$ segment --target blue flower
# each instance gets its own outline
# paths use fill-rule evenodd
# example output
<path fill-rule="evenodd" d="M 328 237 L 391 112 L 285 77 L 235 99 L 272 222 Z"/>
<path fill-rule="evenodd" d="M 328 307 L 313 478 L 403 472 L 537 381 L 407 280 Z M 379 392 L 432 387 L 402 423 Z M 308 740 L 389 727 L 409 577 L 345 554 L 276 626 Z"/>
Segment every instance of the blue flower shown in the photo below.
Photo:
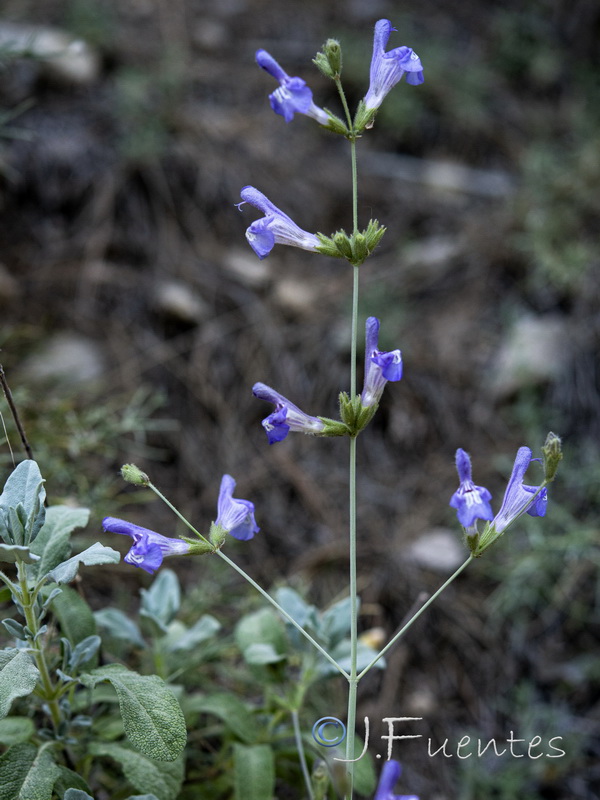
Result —
<path fill-rule="evenodd" d="M 269 201 L 267 197 L 252 186 L 246 186 L 241 191 L 242 202 L 236 205 L 240 208 L 245 202 L 257 208 L 266 215 L 262 218 L 257 220 L 250 225 L 246 231 L 246 237 L 250 245 L 261 260 L 269 254 L 276 243 L 285 244 L 314 252 L 320 243 L 317 236 L 301 229 L 294 221 Z"/>
<path fill-rule="evenodd" d="M 326 112 L 314 104 L 312 91 L 300 77 L 291 77 L 286 73 L 269 53 L 261 49 L 256 52 L 256 60 L 259 65 L 280 83 L 280 87 L 269 96 L 271 107 L 275 113 L 283 116 L 288 123 L 292 120 L 295 113 L 302 113 L 313 118 L 322 125 L 328 125 L 329 118 Z"/>
<path fill-rule="evenodd" d="M 399 795 L 393 794 L 393 789 L 399 778 L 401 773 L 401 766 L 399 762 L 394 760 L 388 760 L 383 766 L 379 782 L 375 793 L 374 800 L 420 800 L 416 795 Z"/>
<path fill-rule="evenodd" d="M 477 519 L 491 521 L 494 515 L 490 503 L 491 493 L 484 487 L 474 485 L 471 475 L 471 463 L 469 455 L 463 450 L 459 448 L 456 452 L 456 465 L 461 485 L 451 498 L 449 505 L 457 510 L 458 520 L 463 527 L 468 528 L 472 526 Z"/>
<path fill-rule="evenodd" d="M 153 575 L 161 565 L 164 558 L 173 555 L 183 555 L 189 553 L 191 545 L 180 539 L 172 539 L 150 530 L 118 518 L 106 517 L 103 521 L 103 527 L 104 531 L 131 536 L 134 544 L 124 558 L 124 562 L 140 568 Z"/>
<path fill-rule="evenodd" d="M 547 503 L 547 492 L 545 488 L 534 498 L 540 487 L 523 484 L 524 475 L 532 459 L 532 451 L 527 447 L 520 447 L 517 453 L 511 474 L 500 510 L 491 523 L 491 527 L 498 534 L 504 530 L 518 517 L 525 512 L 532 516 L 545 516 Z"/>
<path fill-rule="evenodd" d="M 399 381 L 402 377 L 403 364 L 400 350 L 387 351 L 378 351 L 378 336 L 380 325 L 379 319 L 370 316 L 366 322 L 365 370 L 363 390 L 361 396 L 361 404 L 365 407 L 369 407 L 378 403 L 382 395 L 385 386 L 388 381 Z"/>
<path fill-rule="evenodd" d="M 424 80 L 422 64 L 418 56 L 411 48 L 404 46 L 393 49 L 386 53 L 385 48 L 392 30 L 396 30 L 389 20 L 383 19 L 377 22 L 375 26 L 373 52 L 370 70 L 370 87 L 364 99 L 365 107 L 370 110 L 379 108 L 386 95 L 402 78 L 406 72 L 406 82 L 413 85 L 421 84 Z"/>
<path fill-rule="evenodd" d="M 254 516 L 254 504 L 250 501 L 233 498 L 233 493 L 236 483 L 232 476 L 226 474 L 222 477 L 218 501 L 218 516 L 215 524 L 232 535 L 236 539 L 245 541 L 251 539 L 260 530 L 256 523 Z"/>
<path fill-rule="evenodd" d="M 281 441 L 286 438 L 290 430 L 303 432 L 309 434 L 318 434 L 324 430 L 324 423 L 316 417 L 309 416 L 283 396 L 263 383 L 256 383 L 252 389 L 254 396 L 275 404 L 275 410 L 261 422 L 267 434 L 269 445 Z"/>

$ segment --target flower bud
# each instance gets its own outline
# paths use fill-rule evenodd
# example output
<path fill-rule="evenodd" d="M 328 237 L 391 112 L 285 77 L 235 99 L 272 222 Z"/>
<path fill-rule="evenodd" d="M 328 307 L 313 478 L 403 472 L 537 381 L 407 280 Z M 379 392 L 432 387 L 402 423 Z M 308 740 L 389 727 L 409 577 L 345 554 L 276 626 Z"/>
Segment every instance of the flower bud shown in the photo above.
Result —
<path fill-rule="evenodd" d="M 334 74 L 334 75 L 339 76 L 342 70 L 342 52 L 340 42 L 334 39 L 328 39 L 324 46 L 323 51 L 328 61 L 330 67 Z"/>
<path fill-rule="evenodd" d="M 121 467 L 121 474 L 124 480 L 135 485 L 144 486 L 148 486 L 150 482 L 149 476 L 143 472 L 134 464 L 126 464 Z"/>
<path fill-rule="evenodd" d="M 546 481 L 552 481 L 554 478 L 558 469 L 558 466 L 562 458 L 562 443 L 560 437 L 550 431 L 542 448 L 544 471 Z"/>
<path fill-rule="evenodd" d="M 332 238 L 340 254 L 345 258 L 352 261 L 353 255 L 352 247 L 350 239 L 344 230 L 340 230 L 333 235 Z"/>
<path fill-rule="evenodd" d="M 369 254 L 366 238 L 363 233 L 356 233 L 352 238 L 352 242 L 353 264 L 357 265 L 362 264 Z"/>

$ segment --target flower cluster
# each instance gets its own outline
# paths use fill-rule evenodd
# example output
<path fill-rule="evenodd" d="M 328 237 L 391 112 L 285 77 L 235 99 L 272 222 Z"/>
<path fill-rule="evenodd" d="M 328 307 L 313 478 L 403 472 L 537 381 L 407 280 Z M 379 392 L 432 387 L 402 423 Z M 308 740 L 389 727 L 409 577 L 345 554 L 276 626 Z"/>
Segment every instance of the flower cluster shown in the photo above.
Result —
<path fill-rule="evenodd" d="M 140 568 L 151 574 L 155 573 L 161 565 L 165 557 L 207 552 L 212 549 L 207 542 L 195 542 L 178 538 L 170 538 L 154 531 L 115 517 L 106 517 L 103 521 L 103 531 L 127 535 L 133 539 L 133 544 L 123 560 L 127 563 Z M 232 476 L 225 474 L 222 478 L 218 502 L 218 515 L 214 526 L 221 531 L 229 534 L 239 540 L 250 540 L 259 530 L 254 517 L 254 505 L 250 501 L 233 498 L 233 491 L 236 484 Z"/>
<path fill-rule="evenodd" d="M 471 464 L 469 456 L 464 450 L 458 449 L 456 455 L 456 463 L 460 484 L 450 501 L 450 506 L 456 509 L 458 521 L 464 527 L 473 555 L 480 555 L 488 547 L 518 518 L 525 513 L 531 516 L 544 516 L 546 512 L 547 500 L 546 480 L 538 486 L 524 485 L 525 474 L 532 460 L 532 451 L 527 447 L 522 447 L 518 450 L 500 509 L 494 517 L 490 503 L 491 493 L 485 487 L 477 486 L 473 483 L 471 475 Z M 488 523 L 480 536 L 477 529 L 477 519 Z"/>

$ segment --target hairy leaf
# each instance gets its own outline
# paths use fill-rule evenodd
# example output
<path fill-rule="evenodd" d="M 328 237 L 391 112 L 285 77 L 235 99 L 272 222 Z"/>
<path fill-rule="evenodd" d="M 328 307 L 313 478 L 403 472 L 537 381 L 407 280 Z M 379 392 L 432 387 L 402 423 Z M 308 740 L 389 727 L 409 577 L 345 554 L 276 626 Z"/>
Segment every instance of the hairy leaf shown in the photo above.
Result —
<path fill-rule="evenodd" d="M 39 672 L 28 653 L 14 649 L 0 651 L 0 719 L 6 716 L 14 699 L 18 697 L 24 697 L 34 692 L 39 676 Z"/>
<path fill-rule="evenodd" d="M 90 746 L 90 751 L 92 755 L 109 757 L 119 763 L 127 780 L 139 791 L 153 794 L 159 800 L 174 800 L 178 796 L 184 775 L 183 760 L 179 759 L 168 763 L 151 759 L 118 743 L 93 742 Z"/>
<path fill-rule="evenodd" d="M 86 686 L 92 687 L 102 681 L 110 681 L 117 694 L 125 731 L 132 743 L 142 753 L 152 759 L 164 761 L 174 761 L 184 749 L 187 737 L 184 717 L 178 702 L 171 690 L 158 676 L 142 676 L 119 665 L 107 665 L 80 676 L 79 680 Z"/>
<path fill-rule="evenodd" d="M 89 566 L 111 563 L 118 563 L 120 559 L 120 555 L 116 550 L 105 546 L 97 542 L 93 545 L 82 552 L 61 563 L 49 572 L 47 578 L 59 584 L 69 583 L 74 579 L 79 569 L 79 565 L 82 563 Z"/>
<path fill-rule="evenodd" d="M 265 744 L 248 746 L 238 744 L 234 746 L 234 792 L 235 800 L 272 800 L 275 788 L 275 776 L 273 752 L 270 746 Z"/>

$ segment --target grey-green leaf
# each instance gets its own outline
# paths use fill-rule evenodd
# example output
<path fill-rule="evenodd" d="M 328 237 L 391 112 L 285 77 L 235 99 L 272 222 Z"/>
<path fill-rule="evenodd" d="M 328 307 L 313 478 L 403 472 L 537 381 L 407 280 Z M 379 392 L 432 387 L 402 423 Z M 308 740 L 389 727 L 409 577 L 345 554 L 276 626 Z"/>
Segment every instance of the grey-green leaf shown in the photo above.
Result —
<path fill-rule="evenodd" d="M 27 564 L 33 564 L 39 561 L 39 556 L 33 554 L 28 546 L 20 545 L 0 544 L 0 561 L 10 563 L 14 563 L 20 560 L 21 561 Z"/>
<path fill-rule="evenodd" d="M 178 702 L 171 690 L 158 676 L 142 676 L 119 665 L 107 665 L 80 676 L 80 681 L 86 686 L 92 687 L 102 681 L 108 681 L 113 685 L 118 698 L 125 731 L 134 746 L 151 759 L 166 761 L 174 761 L 184 749 L 187 739 L 184 717 Z"/>
<path fill-rule="evenodd" d="M 44 522 L 45 512 L 44 504 L 45 496 L 42 477 L 37 463 L 32 460 L 25 460 L 18 465 L 9 477 L 0 496 L 0 537 L 9 543 L 28 544 L 34 539 Z M 10 530 L 9 509 L 17 510 L 20 505 L 23 513 L 18 515 L 25 520 L 24 542 L 17 542 L 11 538 Z"/>
<path fill-rule="evenodd" d="M 120 555 L 116 550 L 105 546 L 97 542 L 93 545 L 82 552 L 61 563 L 49 572 L 47 576 L 49 580 L 53 581 L 59 584 L 70 583 L 75 577 L 79 569 L 79 565 L 82 563 L 88 566 L 112 563 L 118 563 L 120 559 Z"/>
<path fill-rule="evenodd" d="M 203 713 L 211 714 L 217 717 L 223 722 L 227 729 L 248 744 L 254 743 L 257 737 L 258 727 L 254 717 L 240 699 L 228 692 L 219 692 L 204 696 L 197 696 L 186 699 L 185 709 Z"/>
<path fill-rule="evenodd" d="M 51 603 L 51 610 L 58 620 L 63 634 L 68 639 L 75 644 L 88 637 L 96 634 L 96 627 L 93 614 L 88 604 L 75 590 L 68 586 L 64 586 L 59 594 L 55 596 Z"/>
<path fill-rule="evenodd" d="M 175 572 L 169 569 L 162 569 L 148 590 L 141 589 L 142 598 L 140 610 L 141 615 L 150 617 L 157 622 L 163 631 L 179 610 L 181 601 L 181 594 L 179 581 Z"/>
<path fill-rule="evenodd" d="M 235 640 L 243 652 L 251 645 L 257 643 L 271 644 L 276 653 L 284 653 L 287 648 L 284 626 L 279 617 L 274 614 L 270 609 L 266 608 L 244 616 L 238 623 L 235 630 Z"/>
<path fill-rule="evenodd" d="M 139 791 L 153 794 L 159 800 L 175 800 L 179 793 L 184 775 L 183 763 L 182 759 L 167 763 L 163 761 L 157 762 L 144 756 L 117 743 L 93 742 L 89 749 L 92 755 L 109 757 L 119 763 L 127 780 Z"/>
<path fill-rule="evenodd" d="M 89 518 L 89 509 L 73 508 L 66 506 L 52 506 L 46 510 L 46 516 L 44 524 L 34 542 L 32 546 L 32 552 L 42 557 L 36 572 L 39 577 L 44 575 L 70 556 L 70 537 L 73 531 L 86 526 Z"/>
<path fill-rule="evenodd" d="M 32 693 L 36 686 L 39 676 L 38 670 L 31 658 L 26 652 L 13 649 L 0 651 L 0 719 L 6 716 L 14 699 L 18 697 L 23 697 Z"/>
<path fill-rule="evenodd" d="M 146 644 L 143 639 L 137 625 L 132 619 L 119 609 L 113 608 L 104 608 L 94 613 L 94 617 L 99 628 L 109 636 L 124 641 L 141 648 L 145 648 Z"/>
<path fill-rule="evenodd" d="M 166 644 L 169 651 L 174 652 L 181 650 L 191 650 L 199 644 L 213 636 L 219 630 L 221 626 L 216 618 L 208 614 L 202 616 L 194 625 L 176 637 L 171 637 L 171 630 L 169 633 Z"/>
<path fill-rule="evenodd" d="M 29 717 L 5 717 L 0 722 L 0 743 L 6 746 L 11 746 L 17 744 L 27 742 L 33 736 L 35 729 L 33 722 Z"/>
<path fill-rule="evenodd" d="M 86 792 L 80 789 L 70 788 L 65 792 L 63 800 L 94 800 L 94 798 Z"/>
<path fill-rule="evenodd" d="M 277 653 L 272 645 L 267 643 L 256 642 L 247 647 L 243 652 L 244 659 L 248 664 L 259 665 L 273 664 L 285 659 L 285 655 Z"/>
<path fill-rule="evenodd" d="M 27 744 L 19 744 L 10 748 L 0 759 L 0 800 L 51 800 L 53 786 L 59 774 L 59 770 L 52 757 L 51 752 L 46 745 L 38 750 L 35 746 Z"/>
<path fill-rule="evenodd" d="M 273 751 L 269 745 L 265 744 L 246 746 L 237 743 L 234 747 L 234 792 L 235 800 L 272 800 L 275 787 L 275 775 Z"/>

